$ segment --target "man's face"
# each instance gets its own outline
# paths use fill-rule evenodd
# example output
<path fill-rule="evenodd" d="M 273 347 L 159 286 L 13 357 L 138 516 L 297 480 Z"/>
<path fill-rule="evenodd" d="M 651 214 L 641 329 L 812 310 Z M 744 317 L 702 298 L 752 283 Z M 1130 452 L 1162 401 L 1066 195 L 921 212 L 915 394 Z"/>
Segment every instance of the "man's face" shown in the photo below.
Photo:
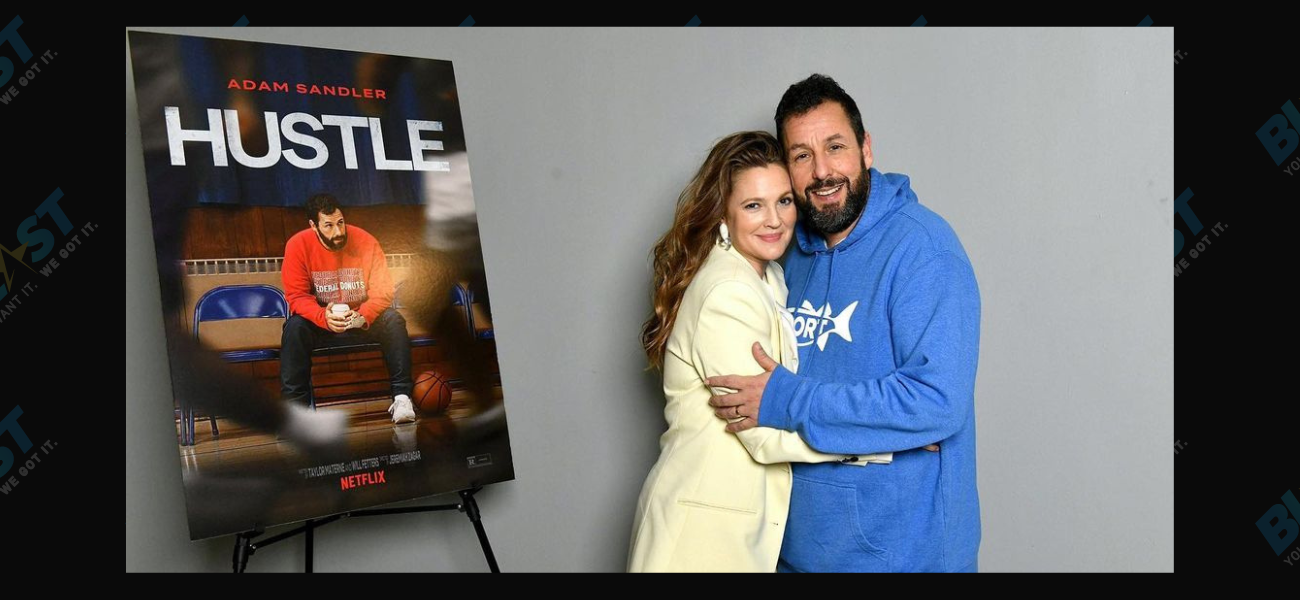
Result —
<path fill-rule="evenodd" d="M 856 222 L 866 204 L 869 189 L 867 172 L 872 163 L 869 134 L 865 135 L 863 145 L 859 145 L 847 114 L 838 102 L 826 101 L 805 114 L 788 118 L 784 125 L 784 139 L 787 162 L 798 209 L 814 230 L 824 235 L 838 234 Z"/>
<path fill-rule="evenodd" d="M 346 228 L 341 210 L 337 209 L 331 214 L 318 213 L 318 220 L 314 223 L 314 228 L 322 244 L 331 251 L 337 251 L 345 247 L 347 242 Z"/>

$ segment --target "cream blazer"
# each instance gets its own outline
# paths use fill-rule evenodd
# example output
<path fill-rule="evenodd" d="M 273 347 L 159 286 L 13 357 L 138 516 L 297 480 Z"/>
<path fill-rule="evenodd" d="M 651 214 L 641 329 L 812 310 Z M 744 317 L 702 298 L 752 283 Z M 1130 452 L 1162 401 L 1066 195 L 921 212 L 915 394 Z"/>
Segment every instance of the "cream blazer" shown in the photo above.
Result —
<path fill-rule="evenodd" d="M 751 345 L 758 340 L 770 356 L 789 366 L 795 345 L 781 325 L 777 307 L 785 304 L 787 293 L 781 266 L 769 260 L 765 283 L 739 251 L 715 245 L 686 291 L 666 348 L 663 373 L 668 429 L 660 438 L 661 454 L 644 483 L 635 514 L 628 567 L 629 571 L 774 571 L 782 543 L 792 484 L 789 462 L 840 462 L 861 466 L 870 461 L 888 461 L 889 455 L 852 456 L 820 453 L 808 447 L 794 432 L 758 427 L 734 434 L 725 431 L 726 424 L 708 403 L 712 391 L 703 383 L 706 377 L 729 374 L 754 375 L 763 372 L 752 356 Z"/>

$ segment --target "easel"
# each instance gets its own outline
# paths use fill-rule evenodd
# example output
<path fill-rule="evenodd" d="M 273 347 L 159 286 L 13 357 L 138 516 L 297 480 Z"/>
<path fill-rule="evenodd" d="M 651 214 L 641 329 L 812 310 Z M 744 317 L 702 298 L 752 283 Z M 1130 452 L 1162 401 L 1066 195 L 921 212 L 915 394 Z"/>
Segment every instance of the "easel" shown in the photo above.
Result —
<path fill-rule="evenodd" d="M 309 519 L 304 526 L 255 542 L 254 538 L 264 533 L 259 529 L 237 534 L 232 559 L 233 571 L 237 573 L 244 572 L 249 558 L 259 549 L 299 534 L 304 534 L 305 550 L 305 572 L 313 572 L 313 554 L 314 530 L 321 526 L 344 518 L 396 514 L 454 510 L 465 513 L 473 524 L 478 538 L 491 572 L 496 573 L 500 572 L 482 523 L 480 512 L 474 497 L 481 487 L 457 492 L 461 499 L 461 503 L 400 508 L 355 510 L 319 519 Z"/>

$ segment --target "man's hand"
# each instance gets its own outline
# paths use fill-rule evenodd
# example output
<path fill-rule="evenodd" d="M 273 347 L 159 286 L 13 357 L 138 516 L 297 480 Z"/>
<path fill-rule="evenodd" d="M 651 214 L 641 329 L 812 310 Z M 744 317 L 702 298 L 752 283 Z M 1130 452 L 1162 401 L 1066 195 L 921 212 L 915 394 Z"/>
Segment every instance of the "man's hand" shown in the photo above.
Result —
<path fill-rule="evenodd" d="M 725 375 L 707 378 L 708 386 L 728 388 L 738 390 L 735 394 L 713 395 L 708 403 L 715 408 L 715 415 L 724 420 L 741 419 L 727 425 L 726 430 L 733 433 L 749 429 L 757 426 L 757 419 L 763 392 L 772 372 L 778 364 L 766 354 L 759 343 L 755 342 L 752 348 L 754 358 L 765 372 L 754 376 Z"/>
<path fill-rule="evenodd" d="M 336 303 L 331 302 L 325 308 L 325 314 L 328 328 L 331 332 L 338 333 L 342 333 L 347 329 L 351 319 L 352 311 L 339 315 L 335 315 L 332 309 Z"/>

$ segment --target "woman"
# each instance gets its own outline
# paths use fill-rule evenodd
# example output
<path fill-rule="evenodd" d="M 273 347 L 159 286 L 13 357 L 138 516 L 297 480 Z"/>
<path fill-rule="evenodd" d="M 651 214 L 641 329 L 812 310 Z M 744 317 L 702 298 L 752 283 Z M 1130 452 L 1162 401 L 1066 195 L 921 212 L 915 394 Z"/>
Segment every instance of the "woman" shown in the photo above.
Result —
<path fill-rule="evenodd" d="M 769 354 L 793 371 L 797 366 L 797 351 L 790 315 L 783 309 L 787 294 L 781 267 L 776 262 L 791 240 L 796 213 L 789 179 L 777 139 L 764 132 L 741 132 L 720 140 L 679 198 L 673 225 L 654 247 L 654 312 L 643 328 L 642 341 L 651 364 L 663 370 L 668 429 L 661 438 L 661 454 L 645 482 L 636 510 L 629 562 L 629 571 L 774 571 L 782 541 L 792 482 L 788 461 L 815 462 L 840 461 L 849 457 L 813 451 L 793 432 L 757 427 L 732 435 L 714 415 L 704 378 L 725 374 L 756 374 L 761 370 L 752 357 L 751 344 L 758 340 Z M 874 455 L 850 464 L 866 465 L 867 460 L 888 460 Z"/>

